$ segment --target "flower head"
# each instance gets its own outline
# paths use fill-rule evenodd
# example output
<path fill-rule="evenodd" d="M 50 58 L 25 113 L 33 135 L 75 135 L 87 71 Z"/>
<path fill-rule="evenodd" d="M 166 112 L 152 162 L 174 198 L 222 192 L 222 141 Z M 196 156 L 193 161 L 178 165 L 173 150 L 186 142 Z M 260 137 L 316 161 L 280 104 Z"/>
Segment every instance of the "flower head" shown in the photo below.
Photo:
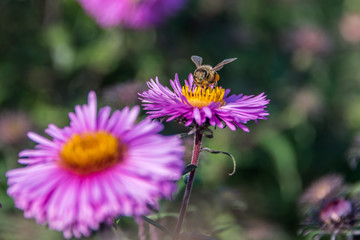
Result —
<path fill-rule="evenodd" d="M 357 191 L 356 185 L 352 186 L 346 185 L 343 182 L 343 178 L 339 175 L 332 174 L 321 178 L 313 183 L 305 192 L 301 197 L 299 202 L 302 215 L 303 215 L 302 228 L 299 233 L 305 236 L 312 234 L 314 236 L 318 239 L 320 239 L 324 236 L 332 235 L 331 239 L 337 239 L 337 236 L 341 237 L 346 236 L 350 239 L 354 236 L 360 235 L 358 228 L 360 222 L 359 207 L 359 197 L 353 190 Z"/>
<path fill-rule="evenodd" d="M 265 109 L 269 101 L 263 93 L 256 96 L 253 95 L 249 96 L 241 94 L 229 96 L 230 89 L 224 89 L 220 87 L 200 88 L 193 85 L 193 77 L 190 73 L 188 81 L 185 79 L 185 86 L 181 86 L 177 75 L 175 75 L 175 80 L 169 80 L 174 91 L 162 85 L 157 78 L 148 82 L 149 90 L 140 94 L 144 108 L 152 119 L 159 118 L 164 118 L 170 121 L 175 119 L 184 121 L 186 126 L 193 124 L 201 125 L 206 124 L 222 128 L 227 126 L 234 131 L 237 127 L 248 132 L 249 130 L 244 124 L 251 120 L 264 119 L 269 115 Z"/>
<path fill-rule="evenodd" d="M 90 15 L 95 18 L 96 22 L 103 27 L 108 27 L 122 25 L 133 28 L 144 28 L 160 24 L 164 19 L 178 11 L 185 3 L 185 0 L 78 0 L 82 6 L 88 13 Z"/>
<path fill-rule="evenodd" d="M 357 227 L 360 221 L 359 216 L 358 204 L 352 199 L 346 199 L 341 197 L 338 197 L 325 201 L 319 206 L 312 209 L 306 213 L 306 218 L 302 225 L 305 227 L 301 232 L 303 236 L 308 235 L 315 231 L 319 239 L 323 236 L 330 235 L 334 237 L 331 239 L 336 239 L 336 236 L 355 236 L 360 235 L 360 231 L 357 231 Z"/>
<path fill-rule="evenodd" d="M 66 238 L 74 237 L 89 236 L 92 230 L 97 230 L 101 222 L 109 222 L 114 218 L 122 215 L 131 216 L 139 216 L 149 213 L 148 205 L 157 208 L 157 200 L 163 197 L 169 198 L 176 189 L 174 181 L 180 178 L 183 164 L 181 159 L 184 151 L 178 138 L 157 134 L 163 128 L 160 123 L 144 120 L 135 124 L 139 111 L 139 107 L 125 108 L 121 111 L 117 110 L 111 115 L 109 107 L 104 107 L 97 112 L 97 102 L 95 92 L 89 92 L 88 104 L 75 107 L 75 113 L 70 113 L 70 126 L 61 129 L 52 124 L 44 131 L 52 137 L 52 141 L 32 132 L 28 132 L 28 137 L 39 144 L 34 149 L 21 151 L 19 162 L 27 167 L 7 171 L 9 188 L 7 193 L 14 198 L 16 206 L 24 211 L 25 218 L 35 218 L 39 224 L 47 224 L 51 228 L 63 232 Z"/>
<path fill-rule="evenodd" d="M 349 201 L 345 199 L 339 198 L 333 200 L 328 203 L 321 209 L 320 214 L 320 218 L 324 223 L 329 225 L 333 224 L 337 225 L 342 223 L 342 221 L 347 220 L 348 220 L 347 224 L 350 224 L 352 220 L 354 211 L 353 208 L 354 208 L 353 204 Z"/>

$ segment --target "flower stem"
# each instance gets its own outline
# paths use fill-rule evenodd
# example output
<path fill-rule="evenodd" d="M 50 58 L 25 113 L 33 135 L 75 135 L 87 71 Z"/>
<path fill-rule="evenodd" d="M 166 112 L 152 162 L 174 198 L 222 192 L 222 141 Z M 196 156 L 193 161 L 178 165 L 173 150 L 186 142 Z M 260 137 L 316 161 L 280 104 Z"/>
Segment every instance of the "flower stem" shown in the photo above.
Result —
<path fill-rule="evenodd" d="M 137 220 L 139 228 L 138 231 L 138 236 L 139 240 L 146 240 L 146 232 L 145 223 L 143 219 L 139 218 Z"/>
<path fill-rule="evenodd" d="M 184 195 L 178 220 L 175 231 L 174 240 L 178 240 L 181 229 L 184 219 L 189 202 L 193 183 L 194 181 L 195 176 L 196 168 L 190 172 Z M 196 165 L 197 167 L 200 151 L 201 153 L 201 145 L 202 141 L 203 133 L 202 129 L 198 128 L 197 127 L 194 137 L 194 144 L 193 148 L 191 164 Z"/>
<path fill-rule="evenodd" d="M 335 240 L 336 238 L 336 233 L 332 233 L 331 238 L 331 240 Z"/>

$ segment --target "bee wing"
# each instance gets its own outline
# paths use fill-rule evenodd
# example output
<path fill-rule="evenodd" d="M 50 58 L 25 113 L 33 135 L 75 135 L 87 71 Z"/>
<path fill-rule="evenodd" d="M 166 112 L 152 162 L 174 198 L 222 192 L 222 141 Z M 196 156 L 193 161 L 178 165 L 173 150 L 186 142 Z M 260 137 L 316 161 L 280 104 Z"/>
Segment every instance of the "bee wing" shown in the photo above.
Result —
<path fill-rule="evenodd" d="M 202 61 L 203 61 L 202 57 L 193 55 L 192 57 L 191 55 L 191 60 L 193 61 L 197 68 L 198 68 L 202 65 Z"/>
<path fill-rule="evenodd" d="M 226 59 L 221 62 L 214 67 L 213 66 L 213 70 L 217 71 L 223 68 L 223 66 L 227 64 L 236 60 L 238 58 L 229 58 L 231 59 Z"/>

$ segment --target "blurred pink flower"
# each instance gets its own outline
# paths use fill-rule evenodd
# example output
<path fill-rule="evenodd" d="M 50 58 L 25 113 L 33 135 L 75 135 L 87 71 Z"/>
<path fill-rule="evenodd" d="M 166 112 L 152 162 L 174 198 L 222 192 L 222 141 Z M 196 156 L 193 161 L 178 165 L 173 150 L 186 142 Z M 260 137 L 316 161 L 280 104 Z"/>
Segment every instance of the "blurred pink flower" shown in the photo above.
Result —
<path fill-rule="evenodd" d="M 29 120 L 29 116 L 23 112 L 2 112 L 0 115 L 0 143 L 7 145 L 19 144 L 21 142 L 25 139 L 26 139 L 26 134 L 30 129 L 33 123 Z"/>
<path fill-rule="evenodd" d="M 322 113 L 324 109 L 324 101 L 323 97 L 319 91 L 318 89 L 311 87 L 305 87 L 303 88 L 298 88 L 294 94 L 291 102 L 290 105 L 292 109 L 296 114 L 309 118 L 315 118 L 321 116 Z"/>
<path fill-rule="evenodd" d="M 161 24 L 165 19 L 174 14 L 185 5 L 186 0 L 78 0 L 82 7 L 86 10 L 88 14 L 95 18 L 96 22 L 102 27 L 109 27 L 121 25 L 132 28 L 145 28 Z"/>
<path fill-rule="evenodd" d="M 351 43 L 359 43 L 360 41 L 360 14 L 354 13 L 348 13 L 343 16 L 340 22 L 340 32 L 342 37 L 347 41 Z"/>
<path fill-rule="evenodd" d="M 321 209 L 320 214 L 320 218 L 324 223 L 329 224 L 338 223 L 342 221 L 344 219 L 350 216 L 353 212 L 353 205 L 350 201 L 343 199 L 339 198 L 330 202 Z"/>
<path fill-rule="evenodd" d="M 307 205 L 318 204 L 322 202 L 326 199 L 333 198 L 340 190 L 343 186 L 343 176 L 336 174 L 329 174 L 313 182 L 304 192 L 301 196 L 299 202 L 299 203 L 303 205 Z"/>
<path fill-rule="evenodd" d="M 324 30 L 318 27 L 310 26 L 302 26 L 295 29 L 288 34 L 286 34 L 285 41 L 285 46 L 289 48 L 293 51 L 298 50 L 304 50 L 309 52 L 313 54 L 321 54 L 329 52 L 331 48 L 331 43 L 330 39 Z"/>
<path fill-rule="evenodd" d="M 305 191 L 300 200 L 300 209 L 303 216 L 302 226 L 299 232 L 304 237 L 315 233 L 317 239 L 322 239 L 323 236 L 332 236 L 328 239 L 341 239 L 346 239 L 354 239 L 354 236 L 359 236 L 360 232 L 357 228 L 360 222 L 359 209 L 359 197 L 357 193 L 357 186 L 355 185 L 351 187 L 343 183 L 343 177 L 340 175 L 332 174 L 323 177 L 316 181 Z"/>
<path fill-rule="evenodd" d="M 140 100 L 138 98 L 138 94 L 139 92 L 143 92 L 146 88 L 146 84 L 144 83 L 137 82 L 133 81 L 128 81 L 130 82 L 118 83 L 105 88 L 103 91 L 103 96 L 106 103 L 111 105 L 112 106 L 121 107 L 128 106 L 132 106 L 140 103 Z"/>
<path fill-rule="evenodd" d="M 176 189 L 175 181 L 180 178 L 183 167 L 182 158 L 184 151 L 179 138 L 172 136 L 163 136 L 158 133 L 164 128 L 159 122 L 145 120 L 135 123 L 137 117 L 140 110 L 138 106 L 131 109 L 127 107 L 121 111 L 117 110 L 111 115 L 109 107 L 104 107 L 97 111 L 97 100 L 94 92 L 89 92 L 88 104 L 75 106 L 75 113 L 70 113 L 70 126 L 61 129 L 52 124 L 44 131 L 52 137 L 52 141 L 32 132 L 28 133 L 29 138 L 38 143 L 34 149 L 21 151 L 19 162 L 28 166 L 22 168 L 14 169 L 7 172 L 9 188 L 7 193 L 14 198 L 16 207 L 22 209 L 26 218 L 35 218 L 38 224 L 47 224 L 52 229 L 63 232 L 65 238 L 88 236 L 104 222 L 109 223 L 115 218 L 121 216 L 140 216 L 150 213 L 149 206 L 156 209 L 160 198 L 169 198 Z"/>

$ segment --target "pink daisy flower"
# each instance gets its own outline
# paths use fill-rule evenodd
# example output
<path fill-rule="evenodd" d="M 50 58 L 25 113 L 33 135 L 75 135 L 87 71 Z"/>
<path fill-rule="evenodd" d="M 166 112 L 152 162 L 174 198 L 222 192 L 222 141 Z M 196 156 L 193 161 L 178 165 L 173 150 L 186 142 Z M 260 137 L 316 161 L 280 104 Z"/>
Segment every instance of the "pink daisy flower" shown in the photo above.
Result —
<path fill-rule="evenodd" d="M 249 129 L 244 124 L 251 120 L 264 119 L 269 115 L 265 109 L 269 101 L 263 93 L 256 96 L 253 95 L 249 96 L 241 94 L 229 96 L 230 89 L 224 89 L 220 87 L 204 88 L 193 86 L 193 77 L 190 73 L 189 79 L 185 81 L 185 85 L 181 87 L 177 73 L 174 80 L 169 80 L 174 92 L 162 85 L 157 78 L 147 83 L 149 90 L 139 94 L 143 103 L 144 108 L 151 119 L 163 118 L 169 121 L 176 119 L 184 123 L 186 127 L 192 124 L 217 126 L 221 128 L 227 126 L 232 130 L 236 130 L 237 127 L 249 133 Z"/>
<path fill-rule="evenodd" d="M 19 162 L 28 166 L 8 171 L 7 174 L 9 187 L 8 194 L 15 199 L 15 206 L 23 210 L 26 218 L 35 218 L 38 224 L 47 224 L 52 229 L 63 231 L 64 237 L 69 238 L 73 236 L 77 238 L 90 235 L 92 230 L 97 230 L 102 222 L 110 223 L 112 219 L 123 215 L 130 216 L 141 216 L 149 213 L 148 205 L 157 208 L 157 200 L 163 197 L 170 198 L 172 193 L 176 190 L 175 180 L 180 179 L 183 166 L 182 158 L 184 150 L 179 139 L 173 136 L 163 136 L 157 133 L 164 128 L 160 123 L 144 120 L 135 124 L 139 111 L 139 107 L 125 108 L 121 111 L 117 110 L 111 115 L 109 107 L 104 107 L 97 112 L 97 100 L 94 92 L 90 92 L 88 98 L 88 104 L 75 106 L 75 113 L 69 113 L 70 126 L 61 129 L 52 124 L 44 131 L 52 137 L 52 141 L 32 132 L 28 132 L 28 137 L 39 144 L 34 149 L 21 151 Z"/>
<path fill-rule="evenodd" d="M 145 28 L 151 26 L 155 26 L 163 22 L 163 20 L 177 12 L 185 4 L 186 0 L 139 0 L 136 1 L 132 0 L 79 0 L 79 2 L 88 14 L 95 18 L 96 22 L 102 27 L 108 27 L 120 25 L 135 28 Z"/>

